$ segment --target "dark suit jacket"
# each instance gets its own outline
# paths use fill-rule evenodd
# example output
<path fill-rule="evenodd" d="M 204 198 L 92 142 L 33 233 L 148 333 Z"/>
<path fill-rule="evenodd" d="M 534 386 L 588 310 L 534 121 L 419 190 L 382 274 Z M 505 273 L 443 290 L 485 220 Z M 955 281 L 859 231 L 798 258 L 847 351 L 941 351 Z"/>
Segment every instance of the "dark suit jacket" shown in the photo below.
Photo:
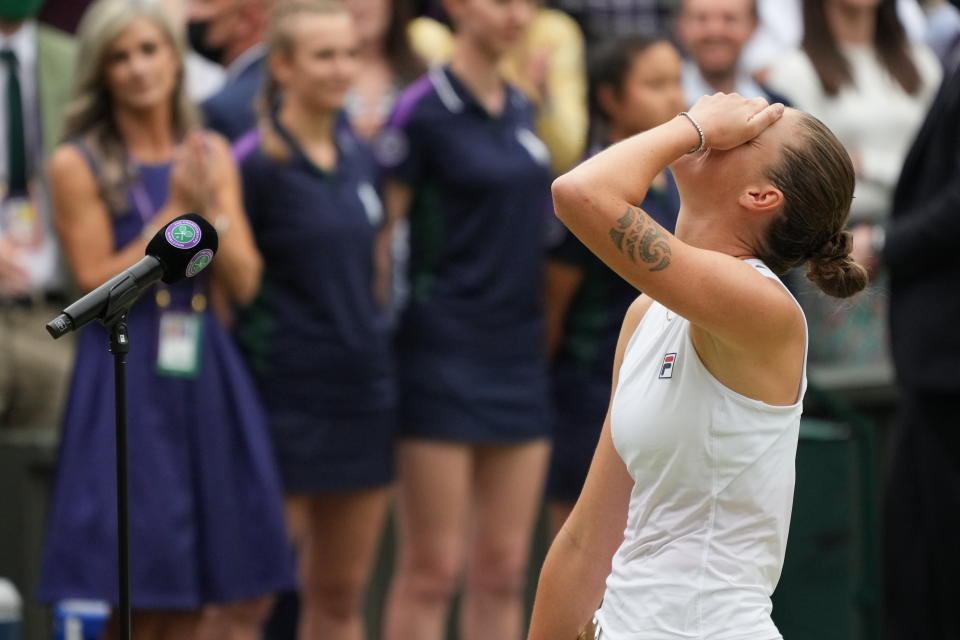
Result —
<path fill-rule="evenodd" d="M 206 100 L 202 105 L 207 126 L 223 135 L 233 142 L 255 127 L 256 123 L 255 101 L 265 72 L 265 54 L 260 56 L 234 77 L 229 79 L 221 90 Z"/>
<path fill-rule="evenodd" d="M 890 310 L 893 358 L 900 383 L 908 388 L 930 391 L 960 392 L 960 66 L 946 78 L 906 159 L 894 196 L 892 221 L 887 231 L 883 258 L 891 274 Z"/>

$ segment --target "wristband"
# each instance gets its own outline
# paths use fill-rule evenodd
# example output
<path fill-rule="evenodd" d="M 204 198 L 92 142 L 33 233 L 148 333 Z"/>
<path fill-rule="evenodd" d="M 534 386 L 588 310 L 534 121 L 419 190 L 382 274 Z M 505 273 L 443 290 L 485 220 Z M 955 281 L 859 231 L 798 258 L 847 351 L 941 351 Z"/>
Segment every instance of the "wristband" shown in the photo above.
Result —
<path fill-rule="evenodd" d="M 687 154 L 699 153 L 705 149 L 705 136 L 702 128 L 689 113 L 683 111 L 678 114 L 679 116 L 683 116 L 689 120 L 692 125 L 696 128 L 700 138 L 699 145 L 687 152 Z"/>

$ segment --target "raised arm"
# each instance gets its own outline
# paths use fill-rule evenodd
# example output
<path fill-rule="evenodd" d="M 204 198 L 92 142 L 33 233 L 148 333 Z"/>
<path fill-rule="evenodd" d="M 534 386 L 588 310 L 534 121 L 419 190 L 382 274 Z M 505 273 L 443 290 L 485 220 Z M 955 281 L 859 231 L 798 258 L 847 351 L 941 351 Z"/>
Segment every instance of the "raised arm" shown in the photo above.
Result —
<path fill-rule="evenodd" d="M 209 151 L 211 170 L 218 173 L 218 177 L 211 180 L 209 201 L 200 203 L 200 212 L 218 229 L 220 244 L 216 258 L 212 264 L 214 282 L 222 288 L 231 301 L 243 305 L 249 303 L 258 292 L 262 273 L 262 259 L 256 247 L 243 206 L 239 173 L 226 140 L 218 134 L 207 133 L 201 138 L 191 137 L 184 151 L 202 154 L 204 141 Z"/>
<path fill-rule="evenodd" d="M 614 553 L 622 542 L 633 481 L 614 447 L 611 435 L 610 414 L 608 410 L 596 451 L 582 492 L 570 516 L 561 529 L 548 552 L 540 576 L 528 640 L 573 640 L 600 604 Z M 625 348 L 652 300 L 642 295 L 628 310 L 620 334 L 614 363 L 612 391 L 616 389 Z"/>
<path fill-rule="evenodd" d="M 62 145 L 53 154 L 48 166 L 53 204 L 53 217 L 64 253 L 76 283 L 83 292 L 90 291 L 143 257 L 151 235 L 149 231 L 120 249 L 115 250 L 111 215 L 100 194 L 95 176 L 80 151 L 72 145 Z M 155 218 L 156 225 L 164 224 L 188 209 L 173 196 Z"/>
<path fill-rule="evenodd" d="M 716 250 L 694 247 L 673 236 L 632 203 L 642 201 L 652 180 L 661 171 L 701 144 L 701 134 L 689 118 L 679 115 L 671 121 L 608 148 L 556 180 L 552 188 L 557 216 L 604 262 L 639 289 L 729 346 L 756 348 L 781 339 L 784 331 L 799 327 L 796 309 L 776 284 L 769 281 L 736 257 Z M 718 94 L 700 99 L 689 113 L 702 128 L 709 154 L 732 149 L 753 140 L 783 115 L 783 105 L 767 105 L 765 100 Z M 708 200 L 701 194 L 695 206 L 703 206 Z M 704 162 L 712 158 L 699 157 L 685 161 Z"/>

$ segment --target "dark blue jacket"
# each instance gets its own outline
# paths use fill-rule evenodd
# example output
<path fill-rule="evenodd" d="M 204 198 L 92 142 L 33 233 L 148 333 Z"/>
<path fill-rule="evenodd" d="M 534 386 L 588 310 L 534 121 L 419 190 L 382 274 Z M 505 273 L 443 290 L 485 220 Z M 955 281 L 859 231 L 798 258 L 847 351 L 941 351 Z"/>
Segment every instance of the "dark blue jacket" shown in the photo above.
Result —
<path fill-rule="evenodd" d="M 960 86 L 960 66 L 946 78 L 906 159 L 894 196 L 892 220 L 887 232 L 883 258 L 891 273 L 890 322 L 893 359 L 900 384 L 915 390 L 960 392 L 960 262 L 956 257 L 960 240 Z"/>
<path fill-rule="evenodd" d="M 251 62 L 234 77 L 229 78 L 222 89 L 201 104 L 207 126 L 223 135 L 233 142 L 255 127 L 256 123 L 255 101 L 260 90 L 262 79 L 265 72 L 265 52 Z"/>

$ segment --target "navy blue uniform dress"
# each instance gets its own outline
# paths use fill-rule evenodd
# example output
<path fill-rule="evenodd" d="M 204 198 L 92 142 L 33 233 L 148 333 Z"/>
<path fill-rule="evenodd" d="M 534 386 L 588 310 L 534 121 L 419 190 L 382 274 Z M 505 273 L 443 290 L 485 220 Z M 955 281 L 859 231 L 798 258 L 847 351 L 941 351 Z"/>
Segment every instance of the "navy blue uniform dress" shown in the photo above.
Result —
<path fill-rule="evenodd" d="M 542 304 L 546 225 L 552 214 L 549 186 L 548 152 L 533 132 L 531 105 L 518 90 L 509 86 L 502 114 L 491 116 L 449 69 L 436 67 L 403 93 L 377 146 L 378 157 L 392 179 L 411 186 L 414 196 L 410 213 L 409 300 L 401 315 L 397 343 L 402 435 L 474 443 L 509 443 L 544 437 L 550 432 L 548 381 L 544 351 L 544 322 Z"/>
<path fill-rule="evenodd" d="M 127 317 L 131 347 L 127 360 L 131 597 L 133 607 L 147 609 L 195 609 L 205 604 L 237 601 L 289 589 L 294 585 L 292 552 L 289 547 L 282 509 L 282 492 L 271 449 L 264 413 L 242 356 L 209 307 L 201 313 L 200 367 L 194 380 L 157 374 L 157 352 L 161 310 L 153 289 L 134 304 Z M 44 550 L 40 598 L 52 602 L 73 597 L 118 601 L 113 358 L 107 350 L 108 332 L 94 323 L 81 330 L 77 346 L 76 363 L 65 412 L 62 440 Z M 111 218 L 117 251 L 135 239 L 167 198 L 170 164 L 139 168 L 141 204 Z M 190 312 L 193 295 L 205 291 L 204 274 L 169 287 L 169 310 Z"/>
<path fill-rule="evenodd" d="M 246 210 L 265 264 L 262 287 L 253 304 L 241 314 L 238 335 L 264 400 L 280 468 L 287 493 L 351 490 L 384 485 L 392 481 L 396 394 L 392 364 L 388 314 L 374 300 L 374 240 L 385 216 L 374 185 L 377 168 L 370 153 L 341 116 L 336 130 L 337 166 L 329 172 L 320 169 L 306 157 L 297 141 L 275 119 L 275 124 L 290 154 L 287 162 L 274 161 L 263 152 L 257 131 L 241 139 L 234 149 L 241 163 Z"/>
<path fill-rule="evenodd" d="M 579 496 L 597 444 L 610 398 L 611 377 L 619 333 L 627 309 L 640 292 L 605 265 L 558 221 L 559 229 L 548 259 L 577 268 L 582 272 L 582 280 L 565 315 L 564 332 L 552 365 L 555 430 L 547 492 L 552 499 L 574 502 Z M 680 204 L 679 195 L 672 175 L 667 171 L 667 182 L 663 189 L 650 188 L 640 207 L 666 229 L 673 233 Z"/>

